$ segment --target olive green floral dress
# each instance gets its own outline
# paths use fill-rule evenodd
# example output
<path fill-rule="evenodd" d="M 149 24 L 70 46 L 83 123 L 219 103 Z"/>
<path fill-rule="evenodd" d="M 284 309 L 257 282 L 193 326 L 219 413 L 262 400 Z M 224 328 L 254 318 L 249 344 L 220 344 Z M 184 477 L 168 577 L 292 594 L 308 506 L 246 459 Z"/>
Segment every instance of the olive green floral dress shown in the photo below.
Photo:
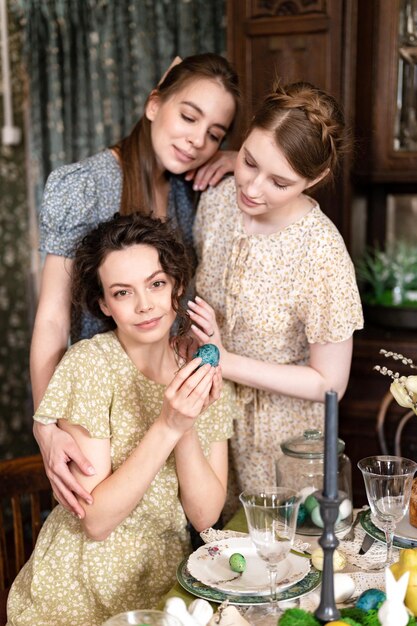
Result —
<path fill-rule="evenodd" d="M 59 505 L 52 511 L 41 530 L 34 553 L 16 578 L 9 595 L 7 626 L 98 626 L 111 616 L 126 610 L 153 607 L 174 583 L 177 564 L 191 551 L 185 516 L 179 498 L 174 457 L 172 453 L 134 511 L 102 542 L 89 540 L 83 532 L 79 520 Z M 40 422 L 52 417 L 60 417 L 81 425 L 95 438 L 111 438 L 112 471 L 116 470 L 134 449 L 160 413 L 165 387 L 147 379 L 139 372 L 122 348 L 114 332 L 109 332 L 78 342 L 67 352 L 56 371 L 35 417 Z M 232 427 L 234 408 L 232 387 L 226 384 L 223 389 L 222 397 L 199 418 L 196 426 L 204 454 L 208 455 L 211 443 L 229 438 L 233 432 Z"/>
<path fill-rule="evenodd" d="M 312 208 L 303 218 L 281 230 L 269 235 L 247 235 L 241 213 L 237 205 L 234 177 L 228 177 L 217 186 L 202 194 L 194 226 L 194 234 L 199 264 L 196 276 L 196 291 L 214 308 L 224 346 L 229 352 L 272 363 L 296 365 L 309 363 L 310 344 L 342 342 L 363 326 L 362 309 L 353 266 L 340 233 L 315 202 L 307 197 Z M 323 429 L 323 404 L 236 384 L 237 396 L 244 409 L 244 418 L 236 421 L 234 437 L 230 440 L 228 501 L 225 513 L 226 519 L 237 506 L 237 495 L 243 490 L 275 483 L 275 459 L 281 455 L 280 443 L 310 428 Z"/>

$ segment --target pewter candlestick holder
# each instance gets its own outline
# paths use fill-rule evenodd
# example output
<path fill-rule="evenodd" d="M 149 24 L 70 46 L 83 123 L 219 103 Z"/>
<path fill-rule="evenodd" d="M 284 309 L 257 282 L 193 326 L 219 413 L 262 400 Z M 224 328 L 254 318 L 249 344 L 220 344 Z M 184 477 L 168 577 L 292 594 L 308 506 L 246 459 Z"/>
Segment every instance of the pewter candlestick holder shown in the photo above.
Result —
<path fill-rule="evenodd" d="M 321 598 L 320 603 L 315 612 L 315 617 L 324 622 L 334 621 L 340 618 L 340 611 L 336 608 L 334 590 L 333 557 L 334 551 L 340 543 L 336 536 L 334 530 L 341 500 L 339 497 L 335 498 L 331 498 L 327 497 L 322 494 L 315 494 L 320 504 L 320 512 L 324 525 L 323 532 L 318 542 L 322 548 L 324 556 L 321 589 Z"/>

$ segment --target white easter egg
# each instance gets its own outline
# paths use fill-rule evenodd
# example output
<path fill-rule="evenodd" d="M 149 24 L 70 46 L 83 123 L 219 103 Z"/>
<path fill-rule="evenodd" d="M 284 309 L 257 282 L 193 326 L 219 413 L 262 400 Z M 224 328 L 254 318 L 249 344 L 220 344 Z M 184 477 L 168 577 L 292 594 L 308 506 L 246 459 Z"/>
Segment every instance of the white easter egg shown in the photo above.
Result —
<path fill-rule="evenodd" d="M 346 519 L 352 512 L 352 503 L 350 499 L 346 498 L 340 503 L 338 516 L 341 520 Z"/>
<path fill-rule="evenodd" d="M 334 594 L 336 602 L 344 602 L 350 598 L 353 594 L 355 590 L 355 585 L 354 581 L 350 575 L 342 573 L 334 573 Z"/>

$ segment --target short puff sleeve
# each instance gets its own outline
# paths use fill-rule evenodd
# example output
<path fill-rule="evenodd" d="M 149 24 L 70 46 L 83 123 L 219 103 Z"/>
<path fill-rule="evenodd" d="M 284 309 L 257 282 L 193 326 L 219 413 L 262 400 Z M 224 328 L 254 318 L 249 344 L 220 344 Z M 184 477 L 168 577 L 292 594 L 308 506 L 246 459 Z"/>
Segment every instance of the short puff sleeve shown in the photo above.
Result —
<path fill-rule="evenodd" d="M 362 307 L 353 265 L 342 238 L 335 229 L 328 232 L 322 232 L 319 240 L 310 247 L 311 254 L 307 255 L 305 267 L 307 267 L 306 276 L 298 279 L 304 281 L 304 296 L 301 316 L 304 323 L 306 336 L 309 343 L 334 343 L 341 342 L 350 338 L 356 330 L 363 328 L 363 318 Z"/>
<path fill-rule="evenodd" d="M 40 250 L 45 253 L 72 258 L 76 247 L 83 237 L 100 222 L 110 218 L 119 209 L 121 192 L 121 176 L 120 169 L 110 151 L 108 150 L 76 163 L 62 166 L 53 171 L 49 176 L 45 187 L 39 222 L 40 230 Z"/>
<path fill-rule="evenodd" d="M 110 410 L 112 402 L 114 383 L 114 375 L 106 358 L 99 348 L 89 340 L 82 340 L 69 349 L 57 367 L 48 387 L 44 397 L 35 414 L 34 419 L 42 423 L 50 423 L 52 419 L 65 419 L 72 423 L 82 426 L 95 438 L 107 438 L 111 437 L 110 424 Z"/>

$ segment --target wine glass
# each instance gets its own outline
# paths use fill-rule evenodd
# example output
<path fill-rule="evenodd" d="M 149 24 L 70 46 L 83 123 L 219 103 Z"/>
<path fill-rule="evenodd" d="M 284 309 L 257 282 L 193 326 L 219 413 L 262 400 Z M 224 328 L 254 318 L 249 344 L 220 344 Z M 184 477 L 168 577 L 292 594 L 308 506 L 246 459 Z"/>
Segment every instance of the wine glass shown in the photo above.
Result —
<path fill-rule="evenodd" d="M 408 509 L 411 493 L 412 481 L 417 468 L 417 463 L 407 458 L 387 455 L 383 456 L 373 456 L 362 459 L 357 464 L 363 475 L 367 497 L 372 513 L 385 533 L 387 550 L 385 563 L 374 565 L 373 569 L 383 569 L 392 562 L 392 547 L 396 524 L 401 521 Z"/>
<path fill-rule="evenodd" d="M 296 528 L 298 510 L 301 499 L 295 490 L 283 487 L 270 487 L 263 490 L 243 492 L 239 496 L 244 508 L 250 536 L 260 558 L 265 561 L 269 575 L 271 600 L 267 608 L 251 607 L 247 613 L 247 615 L 251 622 L 265 626 L 271 625 L 276 626 L 277 618 L 280 614 L 277 601 L 277 582 L 278 566 L 288 555 L 293 544 Z"/>

